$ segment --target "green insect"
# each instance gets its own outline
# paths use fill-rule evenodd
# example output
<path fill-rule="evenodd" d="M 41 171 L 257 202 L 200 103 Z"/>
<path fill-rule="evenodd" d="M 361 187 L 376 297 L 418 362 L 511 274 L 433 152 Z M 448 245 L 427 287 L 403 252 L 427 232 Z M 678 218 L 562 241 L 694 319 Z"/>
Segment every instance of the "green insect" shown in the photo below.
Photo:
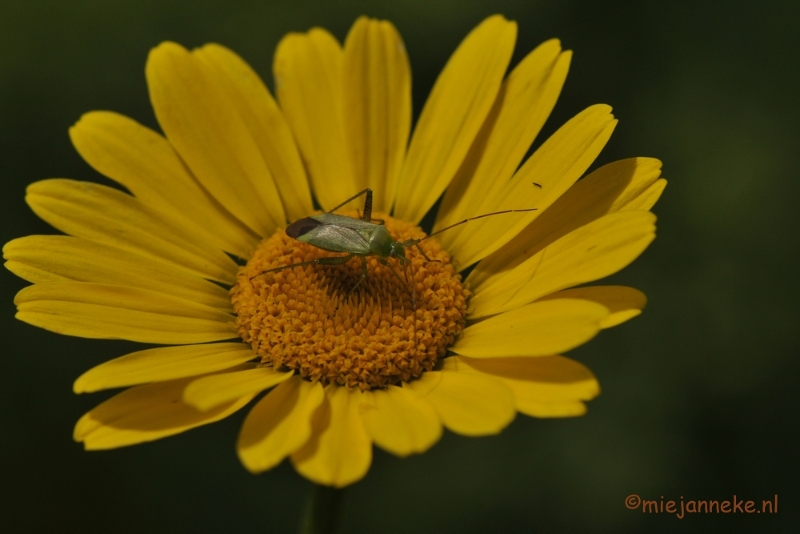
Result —
<path fill-rule="evenodd" d="M 367 278 L 367 257 L 374 256 L 379 263 L 389 268 L 394 275 L 405 285 L 411 295 L 414 308 L 416 310 L 416 294 L 410 288 L 407 277 L 405 282 L 387 260 L 394 257 L 402 267 L 407 268 L 412 264 L 406 255 L 406 248 L 415 247 L 428 262 L 439 261 L 430 259 L 418 244 L 423 241 L 445 231 L 475 219 L 507 213 L 533 211 L 537 208 L 498 211 L 466 219 L 419 239 L 410 239 L 400 242 L 392 238 L 382 219 L 371 219 L 373 198 L 371 189 L 367 188 L 349 198 L 328 212 L 300 219 L 286 227 L 286 234 L 292 238 L 330 252 L 344 253 L 344 256 L 325 257 L 278 267 L 266 270 L 250 278 L 251 280 L 264 274 L 307 265 L 341 265 L 358 256 L 361 260 L 362 274 L 357 283 L 349 289 L 345 299 Z M 362 215 L 360 219 L 332 213 L 362 195 L 366 196 Z"/>

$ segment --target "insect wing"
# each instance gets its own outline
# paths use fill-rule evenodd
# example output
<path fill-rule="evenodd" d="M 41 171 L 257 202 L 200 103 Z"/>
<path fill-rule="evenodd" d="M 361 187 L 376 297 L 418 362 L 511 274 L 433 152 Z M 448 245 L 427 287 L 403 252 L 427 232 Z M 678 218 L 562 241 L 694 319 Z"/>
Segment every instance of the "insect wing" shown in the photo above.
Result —
<path fill-rule="evenodd" d="M 311 217 L 307 217 L 298 220 L 289 225 L 286 229 L 286 234 L 290 237 L 297 239 L 323 224 L 323 223 Z"/>
<path fill-rule="evenodd" d="M 370 231 L 375 229 L 378 225 L 374 223 L 364 221 L 356 218 L 330 213 L 322 213 L 324 214 L 314 215 L 313 219 L 323 224 L 363 231 Z"/>
<path fill-rule="evenodd" d="M 370 254 L 369 243 L 359 232 L 354 229 L 345 227 L 328 224 L 323 224 L 311 230 L 298 238 L 299 241 L 306 242 L 327 251 L 366 255 Z"/>

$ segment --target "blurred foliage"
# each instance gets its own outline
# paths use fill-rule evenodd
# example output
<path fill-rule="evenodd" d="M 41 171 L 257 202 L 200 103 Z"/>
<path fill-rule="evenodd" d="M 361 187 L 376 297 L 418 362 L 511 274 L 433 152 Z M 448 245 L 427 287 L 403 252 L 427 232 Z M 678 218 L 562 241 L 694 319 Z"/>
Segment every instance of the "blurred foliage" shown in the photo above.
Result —
<path fill-rule="evenodd" d="M 575 54 L 569 79 L 544 135 L 589 104 L 611 103 L 621 123 L 597 164 L 637 155 L 661 158 L 670 184 L 657 208 L 660 236 L 645 254 L 612 281 L 642 288 L 651 300 L 644 315 L 571 353 L 596 371 L 604 390 L 583 419 L 535 420 L 521 416 L 500 436 L 470 440 L 449 434 L 427 454 L 403 460 L 377 451 L 369 476 L 349 490 L 345 532 L 665 532 L 670 531 L 787 532 L 797 525 L 798 476 L 796 415 L 800 405 L 795 389 L 800 373 L 800 285 L 798 279 L 800 116 L 796 90 L 800 85 L 800 2 L 714 2 L 707 0 L 585 2 L 575 1 L 262 1 L 177 0 L 102 1 L 8 0 L 0 3 L 0 177 L 2 181 L 2 240 L 54 231 L 32 214 L 23 201 L 25 185 L 46 177 L 101 180 L 71 148 L 66 130 L 84 111 L 114 109 L 155 128 L 143 74 L 147 50 L 166 39 L 192 47 L 214 41 L 236 50 L 271 84 L 271 55 L 282 34 L 323 25 L 342 40 L 354 18 L 363 14 L 392 20 L 404 37 L 413 68 L 416 113 L 449 55 L 474 24 L 496 11 L 520 22 L 516 61 L 542 40 L 558 36 Z M 4 346 L 0 363 L 1 530 L 12 532 L 293 532 L 308 486 L 287 464 L 257 477 L 240 467 L 233 445 L 244 414 L 164 441 L 108 452 L 86 453 L 70 439 L 74 421 L 110 394 L 73 396 L 71 382 L 92 365 L 133 350 L 135 344 L 62 337 L 15 321 L 12 299 L 26 283 L 4 272 L 0 302 Z M 652 499 L 767 499 L 778 493 L 782 507 L 776 516 L 696 515 L 682 519 L 627 510 L 622 501 L 631 492 Z"/>

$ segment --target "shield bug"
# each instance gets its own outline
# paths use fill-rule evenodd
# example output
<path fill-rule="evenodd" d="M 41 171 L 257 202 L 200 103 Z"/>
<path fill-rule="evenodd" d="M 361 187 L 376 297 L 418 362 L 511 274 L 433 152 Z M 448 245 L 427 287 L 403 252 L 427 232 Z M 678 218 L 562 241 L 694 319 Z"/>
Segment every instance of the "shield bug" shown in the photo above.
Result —
<path fill-rule="evenodd" d="M 303 218 L 291 223 L 286 229 L 286 233 L 289 237 L 327 251 L 346 254 L 342 256 L 317 258 L 313 260 L 295 263 L 266 270 L 250 278 L 251 280 L 264 274 L 307 265 L 342 265 L 358 256 L 361 260 L 362 273 L 359 281 L 347 291 L 346 299 L 367 277 L 367 257 L 374 256 L 380 264 L 389 268 L 394 275 L 405 285 L 411 295 L 414 308 L 416 310 L 416 294 L 410 287 L 407 276 L 405 282 L 388 261 L 389 257 L 396 259 L 402 267 L 407 268 L 412 264 L 405 254 L 408 248 L 415 247 L 428 262 L 435 261 L 430 259 L 418 244 L 423 241 L 455 227 L 480 218 L 508 213 L 533 211 L 537 208 L 498 211 L 469 218 L 448 226 L 422 238 L 395 241 L 381 219 L 372 219 L 373 190 L 366 188 L 343 202 L 328 212 Z M 340 208 L 365 194 L 365 199 L 362 217 L 356 218 L 332 213 Z"/>

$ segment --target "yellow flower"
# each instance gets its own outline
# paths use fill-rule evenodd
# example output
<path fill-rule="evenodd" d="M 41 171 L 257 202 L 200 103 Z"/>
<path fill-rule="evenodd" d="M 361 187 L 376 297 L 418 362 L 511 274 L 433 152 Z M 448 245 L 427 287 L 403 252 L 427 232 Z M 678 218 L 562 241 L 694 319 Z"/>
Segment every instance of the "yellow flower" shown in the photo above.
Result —
<path fill-rule="evenodd" d="M 34 284 L 17 294 L 18 319 L 66 335 L 172 345 L 132 353 L 90 369 L 75 382 L 76 393 L 129 387 L 85 415 L 76 425 L 74 437 L 89 449 L 109 449 L 158 439 L 224 418 L 272 387 L 248 414 L 236 446 L 243 464 L 254 473 L 270 469 L 288 456 L 299 473 L 317 483 L 340 487 L 359 481 L 370 467 L 372 443 L 399 456 L 424 452 L 440 438 L 443 427 L 468 437 L 499 433 L 519 412 L 536 417 L 577 416 L 600 390 L 595 377 L 582 365 L 559 354 L 640 313 L 646 297 L 635 289 L 616 286 L 573 287 L 608 276 L 632 262 L 655 237 L 652 207 L 664 188 L 658 160 L 639 158 L 609 163 L 580 180 L 617 125 L 607 105 L 591 106 L 569 121 L 523 162 L 524 157 L 553 107 L 564 82 L 571 57 L 555 39 L 541 44 L 505 76 L 516 38 L 516 24 L 493 15 L 471 32 L 452 56 L 429 97 L 411 136 L 411 75 L 402 40 L 391 23 L 359 18 L 342 46 L 322 28 L 284 37 L 273 60 L 278 104 L 251 68 L 231 51 L 214 44 L 190 51 L 170 42 L 153 49 L 145 67 L 150 96 L 164 136 L 114 112 L 89 112 L 69 131 L 76 149 L 90 165 L 133 193 L 96 184 L 56 178 L 31 184 L 26 200 L 37 215 L 68 235 L 24 237 L 3 247 L 8 269 Z M 286 223 L 314 215 L 312 196 L 327 210 L 367 187 L 373 189 L 376 214 L 399 241 L 423 235 L 416 225 L 444 192 L 434 230 L 492 211 L 533 208 L 538 210 L 483 218 L 452 229 L 407 250 L 410 268 L 369 257 L 367 278 L 353 291 L 362 271 L 357 257 L 345 265 L 311 265 L 264 273 L 267 269 L 335 255 L 286 236 Z M 458 272 L 476 264 L 462 285 Z M 364 204 L 354 200 L 347 208 L 352 216 Z"/>

